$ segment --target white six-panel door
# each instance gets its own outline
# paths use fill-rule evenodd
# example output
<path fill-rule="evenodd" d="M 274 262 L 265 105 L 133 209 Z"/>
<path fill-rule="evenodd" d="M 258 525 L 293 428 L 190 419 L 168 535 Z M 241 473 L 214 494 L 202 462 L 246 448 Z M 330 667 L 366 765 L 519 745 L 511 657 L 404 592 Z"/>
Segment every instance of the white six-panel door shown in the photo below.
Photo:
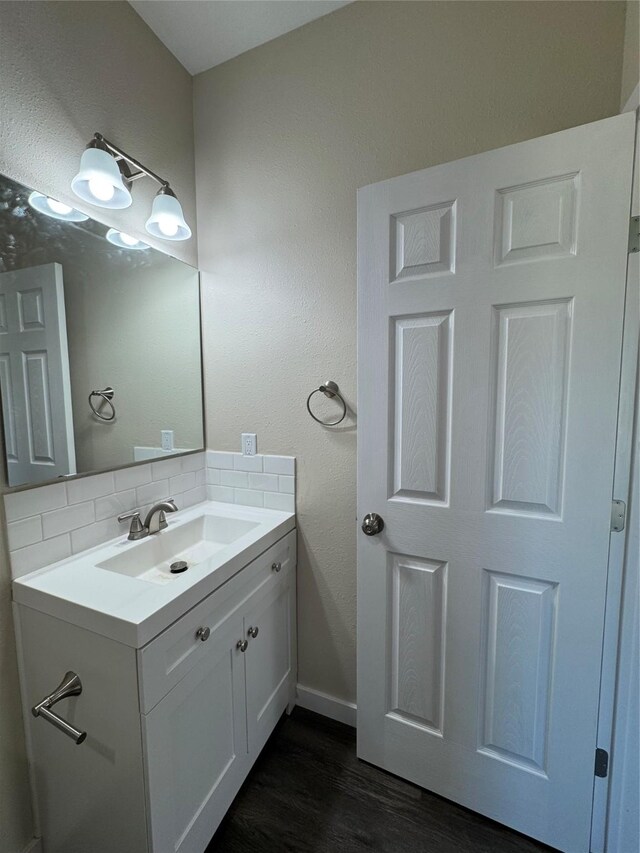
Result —
<path fill-rule="evenodd" d="M 9 485 L 40 482 L 76 472 L 76 467 L 62 267 L 56 262 L 0 274 L 0 379 Z"/>
<path fill-rule="evenodd" d="M 359 191 L 359 381 L 358 515 L 377 511 L 386 521 L 382 534 L 370 537 L 358 532 L 358 750 L 360 757 L 565 851 L 589 851 L 589 841 L 623 316 L 634 118 L 628 114 L 372 185 Z"/>

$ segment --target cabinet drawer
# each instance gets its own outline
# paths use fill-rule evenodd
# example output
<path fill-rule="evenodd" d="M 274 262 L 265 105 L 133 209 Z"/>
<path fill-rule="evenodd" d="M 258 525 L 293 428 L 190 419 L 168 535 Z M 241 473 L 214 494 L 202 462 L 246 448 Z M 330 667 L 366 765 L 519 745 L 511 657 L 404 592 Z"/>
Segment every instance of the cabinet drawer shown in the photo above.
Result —
<path fill-rule="evenodd" d="M 216 636 L 230 617 L 259 589 L 267 590 L 289 575 L 294 569 L 296 561 L 296 532 L 292 531 L 267 551 L 250 563 L 219 589 L 211 594 L 138 652 L 140 706 L 143 714 L 148 713 L 207 653 Z M 200 628 L 209 629 L 210 635 L 204 643 L 197 635 Z M 281 567 L 279 571 L 272 569 L 273 563 L 279 563 Z"/>

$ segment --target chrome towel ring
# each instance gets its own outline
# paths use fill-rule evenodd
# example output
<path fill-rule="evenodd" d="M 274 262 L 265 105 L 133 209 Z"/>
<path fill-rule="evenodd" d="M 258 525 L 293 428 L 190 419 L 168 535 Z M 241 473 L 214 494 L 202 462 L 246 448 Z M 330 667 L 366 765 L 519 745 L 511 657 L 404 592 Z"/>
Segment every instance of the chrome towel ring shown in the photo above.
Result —
<path fill-rule="evenodd" d="M 115 407 L 112 401 L 115 393 L 113 388 L 109 386 L 101 390 L 92 390 L 88 398 L 89 405 L 94 415 L 104 421 L 112 421 L 116 415 Z M 102 414 L 93 404 L 93 397 L 98 397 L 108 404 L 111 410 L 111 414 L 109 415 Z"/>
<path fill-rule="evenodd" d="M 311 417 L 317 422 L 324 426 L 331 427 L 336 426 L 342 422 L 346 416 L 347 410 L 346 404 L 342 396 L 339 392 L 339 386 L 335 382 L 328 380 L 318 388 L 313 390 L 309 395 L 306 403 L 307 409 Z M 320 392 L 329 398 L 338 398 L 342 406 L 342 414 L 337 421 L 324 421 L 319 418 L 312 412 L 310 404 L 312 398 L 315 394 Z"/>

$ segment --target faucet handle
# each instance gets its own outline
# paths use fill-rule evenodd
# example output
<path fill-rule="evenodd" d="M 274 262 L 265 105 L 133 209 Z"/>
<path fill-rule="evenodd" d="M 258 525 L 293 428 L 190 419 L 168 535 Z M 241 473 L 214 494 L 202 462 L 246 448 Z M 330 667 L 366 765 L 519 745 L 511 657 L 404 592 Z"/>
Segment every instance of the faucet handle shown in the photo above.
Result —
<path fill-rule="evenodd" d="M 118 522 L 122 522 L 131 518 L 132 519 L 137 517 L 139 520 L 140 516 L 140 511 L 134 510 L 122 514 L 117 517 Z"/>
<path fill-rule="evenodd" d="M 142 538 L 145 534 L 145 529 L 140 518 L 140 511 L 135 510 L 119 515 L 117 519 L 120 523 L 131 518 L 131 521 L 128 538 L 131 540 L 136 540 Z"/>

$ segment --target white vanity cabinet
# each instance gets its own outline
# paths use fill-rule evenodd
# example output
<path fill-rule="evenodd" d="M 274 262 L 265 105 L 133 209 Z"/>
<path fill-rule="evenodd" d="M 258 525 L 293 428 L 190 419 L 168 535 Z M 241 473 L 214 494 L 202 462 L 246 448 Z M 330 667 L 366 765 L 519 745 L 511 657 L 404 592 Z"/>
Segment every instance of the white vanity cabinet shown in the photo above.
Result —
<path fill-rule="evenodd" d="M 292 531 L 139 650 L 17 604 L 25 711 L 49 693 L 68 668 L 78 673 L 83 683 L 82 695 L 65 700 L 54 709 L 88 735 L 86 741 L 78 746 L 43 720 L 29 717 L 28 734 L 44 853 L 202 853 L 283 711 L 295 700 L 295 593 L 296 533 Z"/>

